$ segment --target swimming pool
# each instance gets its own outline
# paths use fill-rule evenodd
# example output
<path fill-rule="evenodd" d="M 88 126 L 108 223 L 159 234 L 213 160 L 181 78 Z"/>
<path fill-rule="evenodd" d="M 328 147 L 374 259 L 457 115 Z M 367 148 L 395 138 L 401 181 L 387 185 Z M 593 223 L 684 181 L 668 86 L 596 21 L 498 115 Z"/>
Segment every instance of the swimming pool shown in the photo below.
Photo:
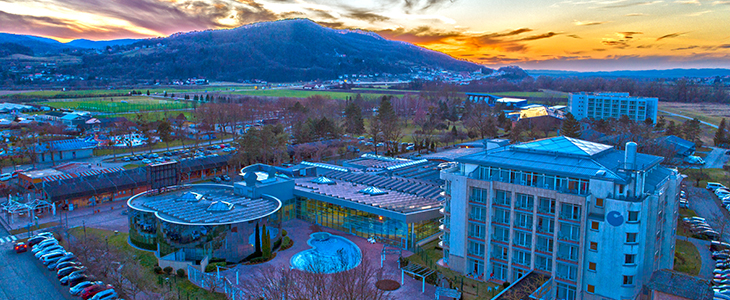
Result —
<path fill-rule="evenodd" d="M 315 273 L 335 273 L 351 269 L 359 265 L 362 259 L 362 255 L 361 251 L 357 245 L 343 237 L 335 236 L 325 232 L 317 232 L 310 235 L 310 238 L 307 243 L 313 248 L 298 253 L 293 256 L 290 261 L 292 267 L 297 269 Z"/>

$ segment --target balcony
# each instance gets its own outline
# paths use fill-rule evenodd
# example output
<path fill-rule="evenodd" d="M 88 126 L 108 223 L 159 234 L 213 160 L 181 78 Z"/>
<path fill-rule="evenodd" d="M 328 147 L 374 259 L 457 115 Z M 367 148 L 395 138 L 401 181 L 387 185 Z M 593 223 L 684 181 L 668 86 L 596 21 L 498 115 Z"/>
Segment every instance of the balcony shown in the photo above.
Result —
<path fill-rule="evenodd" d="M 566 253 L 558 252 L 557 254 L 557 258 L 567 261 L 576 262 L 577 264 L 578 259 L 577 254 L 571 255 Z"/>
<path fill-rule="evenodd" d="M 580 214 L 576 215 L 568 213 L 562 213 L 558 216 L 560 216 L 560 219 L 575 222 L 579 222 L 580 220 Z"/>
<path fill-rule="evenodd" d="M 550 215 L 554 215 L 555 211 L 555 209 L 553 206 L 552 208 L 543 206 L 538 206 L 538 210 L 537 208 L 538 213 L 540 213 Z"/>
<path fill-rule="evenodd" d="M 551 235 L 551 237 L 554 233 L 554 227 L 550 226 L 551 227 L 545 226 L 546 227 L 541 226 L 537 226 L 537 232 L 542 234 Z"/>
<path fill-rule="evenodd" d="M 539 251 L 546 253 L 552 253 L 552 247 L 548 247 L 543 245 L 536 245 L 536 250 Z"/>
<path fill-rule="evenodd" d="M 492 222 L 495 223 L 501 224 L 507 226 L 509 226 L 509 219 L 507 218 L 496 218 L 496 217 L 492 219 Z"/>

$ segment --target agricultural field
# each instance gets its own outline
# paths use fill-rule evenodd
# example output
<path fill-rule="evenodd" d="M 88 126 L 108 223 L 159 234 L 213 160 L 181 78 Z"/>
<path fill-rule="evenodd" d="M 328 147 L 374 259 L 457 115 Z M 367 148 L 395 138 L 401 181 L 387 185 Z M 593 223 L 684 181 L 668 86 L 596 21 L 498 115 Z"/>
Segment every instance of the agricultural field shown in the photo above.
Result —
<path fill-rule="evenodd" d="M 730 108 L 727 104 L 707 103 L 688 103 L 666 102 L 659 101 L 658 109 L 678 114 L 684 115 L 691 118 L 695 118 L 718 126 L 722 118 L 730 119 Z"/>
<path fill-rule="evenodd" d="M 37 104 L 46 105 L 55 108 L 62 108 L 97 112 L 114 113 L 169 110 L 186 109 L 192 107 L 191 102 L 160 99 L 144 96 L 123 96 L 121 97 L 103 97 L 67 100 L 56 100 L 41 102 Z"/>
<path fill-rule="evenodd" d="M 75 98 L 94 97 L 115 95 L 122 96 L 128 95 L 133 90 L 145 93 L 148 91 L 152 94 L 176 93 L 195 93 L 216 92 L 235 91 L 243 89 L 252 89 L 248 86 L 186 86 L 184 87 L 176 87 L 128 89 L 106 89 L 84 90 L 70 90 L 66 91 L 60 90 L 22 91 L 6 91 L 0 90 L 0 98 L 13 95 L 31 98 L 54 98 L 58 99 L 69 98 Z"/>

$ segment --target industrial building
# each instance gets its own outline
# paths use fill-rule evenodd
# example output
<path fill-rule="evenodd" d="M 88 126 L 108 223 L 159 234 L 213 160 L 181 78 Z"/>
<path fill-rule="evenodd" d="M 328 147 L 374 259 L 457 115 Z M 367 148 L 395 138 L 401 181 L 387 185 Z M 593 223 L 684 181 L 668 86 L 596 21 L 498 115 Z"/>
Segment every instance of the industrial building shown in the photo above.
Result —
<path fill-rule="evenodd" d="M 517 282 L 525 276 L 535 272 L 549 277 L 539 289 L 542 299 L 635 299 L 656 270 L 673 268 L 680 176 L 676 170 L 660 166 L 661 157 L 636 153 L 636 143 L 628 143 L 624 152 L 611 146 L 564 137 L 556 137 L 488 150 L 456 159 L 457 166 L 442 171 L 441 176 L 445 181 L 444 232 L 442 236 L 443 258 L 440 263 L 449 268 L 478 280 L 498 282 Z"/>
<path fill-rule="evenodd" d="M 638 122 L 644 122 L 648 117 L 656 124 L 657 120 L 658 98 L 632 97 L 627 93 L 570 93 L 568 101 L 568 111 L 573 114 L 576 119 L 580 120 L 585 118 L 602 119 L 607 119 L 611 118 L 618 119 L 622 116 L 628 116 L 630 120 Z"/>

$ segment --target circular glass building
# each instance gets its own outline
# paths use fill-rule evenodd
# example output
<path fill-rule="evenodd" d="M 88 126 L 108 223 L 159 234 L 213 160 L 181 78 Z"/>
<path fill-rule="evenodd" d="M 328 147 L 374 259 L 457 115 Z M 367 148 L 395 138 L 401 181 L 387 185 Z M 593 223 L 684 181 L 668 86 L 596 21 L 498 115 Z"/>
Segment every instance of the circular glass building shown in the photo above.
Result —
<path fill-rule="evenodd" d="M 167 188 L 162 192 L 154 190 L 136 195 L 128 200 L 129 213 L 130 241 L 135 246 L 156 252 L 158 258 L 170 261 L 184 261 L 199 264 L 202 260 L 236 263 L 240 262 L 253 253 L 262 245 L 261 240 L 264 227 L 268 232 L 273 246 L 281 237 L 279 212 L 282 202 L 274 196 L 265 195 L 255 198 L 248 197 L 235 192 L 233 186 L 212 184 L 198 184 Z M 259 238 L 258 244 L 255 237 Z"/>

